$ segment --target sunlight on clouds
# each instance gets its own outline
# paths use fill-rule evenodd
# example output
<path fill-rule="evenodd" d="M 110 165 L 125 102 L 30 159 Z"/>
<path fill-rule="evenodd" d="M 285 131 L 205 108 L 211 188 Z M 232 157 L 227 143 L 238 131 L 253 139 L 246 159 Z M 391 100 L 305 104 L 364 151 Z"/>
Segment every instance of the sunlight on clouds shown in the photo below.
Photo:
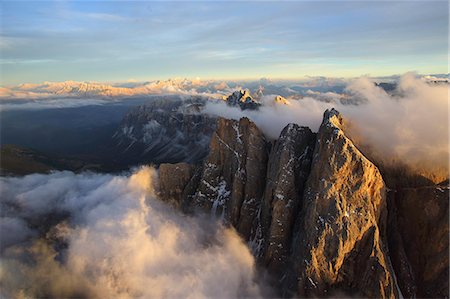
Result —
<path fill-rule="evenodd" d="M 370 149 L 371 153 L 386 163 L 394 161 L 400 161 L 416 169 L 434 172 L 440 177 L 447 177 L 449 169 L 448 161 L 449 153 L 449 144 L 448 85 L 430 85 L 410 72 L 401 77 L 398 87 L 394 94 L 388 94 L 381 88 L 376 86 L 371 78 L 365 77 L 351 80 L 346 90 L 349 96 L 343 97 L 336 94 L 319 94 L 326 97 L 327 101 L 317 101 L 317 95 L 311 94 L 297 101 L 291 101 L 291 105 L 262 106 L 258 111 L 244 110 L 229 106 L 224 103 L 207 103 L 205 113 L 236 119 L 247 117 L 254 121 L 270 138 L 277 138 L 282 129 L 289 123 L 296 123 L 300 125 L 310 127 L 313 131 L 317 131 L 320 125 L 324 111 L 333 107 L 342 113 L 346 120 L 350 122 L 349 130 L 353 138 L 362 146 Z M 356 104 L 346 101 L 353 100 L 360 104 Z"/>
<path fill-rule="evenodd" d="M 29 233 L 19 226 L 5 234 L 25 235 L 25 238 L 3 248 L 1 258 L 0 277 L 4 284 L 0 294 L 7 297 L 52 297 L 133 298 L 213 298 L 259 297 L 261 293 L 254 276 L 254 260 L 249 250 L 233 230 L 225 228 L 209 219 L 194 218 L 183 215 L 156 199 L 152 181 L 156 179 L 156 170 L 144 166 L 129 176 L 96 175 L 59 172 L 48 175 L 32 175 L 21 178 L 1 178 L 1 186 L 5 193 L 0 202 L 4 209 L 20 200 L 22 208 L 15 212 L 6 208 L 10 218 L 27 221 L 69 211 L 71 217 L 55 226 L 43 237 L 37 239 L 29 237 Z M 30 210 L 29 204 L 39 208 Z M 54 245 L 61 250 L 56 253 Z M 65 250 L 63 244 L 69 245 Z"/>

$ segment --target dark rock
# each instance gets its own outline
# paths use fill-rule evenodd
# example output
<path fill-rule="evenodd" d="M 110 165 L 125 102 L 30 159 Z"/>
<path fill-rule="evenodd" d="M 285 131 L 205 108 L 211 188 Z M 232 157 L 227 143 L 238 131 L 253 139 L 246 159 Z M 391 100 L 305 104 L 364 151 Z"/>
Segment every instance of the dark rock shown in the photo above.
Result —
<path fill-rule="evenodd" d="M 199 112 L 206 100 L 201 98 L 192 98 L 184 100 L 179 98 L 163 98 L 132 109 L 124 118 L 114 137 L 119 158 L 132 164 L 141 163 L 177 163 L 182 162 L 197 163 L 206 157 L 211 136 L 215 129 L 217 118 Z"/>
<path fill-rule="evenodd" d="M 265 178 L 268 155 L 268 144 L 264 136 L 254 123 L 245 118 L 238 121 L 219 118 L 217 129 L 211 140 L 210 152 L 204 164 L 202 173 L 197 192 L 194 197 L 193 204 L 221 217 L 228 223 L 235 227 L 245 240 L 249 240 L 254 231 L 256 224 L 256 215 L 265 185 Z"/>
<path fill-rule="evenodd" d="M 193 175 L 194 171 L 194 166 L 190 165 L 186 163 L 179 163 L 177 164 L 161 164 L 159 168 L 160 197 L 164 200 L 176 203 L 178 206 L 181 204 L 184 190 L 191 179 Z"/>
<path fill-rule="evenodd" d="M 237 106 L 244 110 L 248 109 L 253 110 L 258 109 L 261 104 L 251 97 L 250 93 L 246 90 L 242 91 L 243 90 L 239 90 L 234 92 L 229 96 L 225 99 L 226 103 L 231 106 Z"/>
<path fill-rule="evenodd" d="M 264 264 L 274 276 L 281 277 L 286 259 L 289 253 L 294 223 L 303 197 L 304 185 L 309 174 L 314 146 L 315 140 L 315 136 L 309 128 L 303 127 L 294 124 L 290 124 L 283 129 L 278 140 L 275 142 L 269 157 L 266 185 L 261 210 L 261 231 L 263 234 L 262 239 L 254 241 L 255 246 L 261 244 L 260 248 L 256 248 L 256 254 L 261 256 Z"/>
<path fill-rule="evenodd" d="M 421 298 L 449 298 L 449 188 L 432 186 L 429 187 L 409 188 L 399 189 L 390 193 L 389 209 L 389 245 L 392 263 L 396 273 L 403 296 Z"/>

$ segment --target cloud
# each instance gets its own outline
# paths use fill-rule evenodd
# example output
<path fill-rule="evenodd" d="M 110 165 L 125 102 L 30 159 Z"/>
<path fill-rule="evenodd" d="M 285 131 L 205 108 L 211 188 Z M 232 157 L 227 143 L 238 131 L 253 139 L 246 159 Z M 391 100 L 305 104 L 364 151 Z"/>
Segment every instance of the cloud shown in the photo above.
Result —
<path fill-rule="evenodd" d="M 277 138 L 282 129 L 289 123 L 296 123 L 303 126 L 308 126 L 314 131 L 318 130 L 325 110 L 333 107 L 340 111 L 346 119 L 349 125 L 348 133 L 358 144 L 382 161 L 388 163 L 399 161 L 419 170 L 440 173 L 448 178 L 449 137 L 448 118 L 448 98 L 449 86 L 445 84 L 431 84 L 411 73 L 407 73 L 400 78 L 397 88 L 392 94 L 375 85 L 371 79 L 367 77 L 358 78 L 350 82 L 346 89 L 346 97 L 340 97 L 336 94 L 326 93 L 311 94 L 297 101 L 291 101 L 291 105 L 265 105 L 258 111 L 242 110 L 230 107 L 223 103 L 207 103 L 205 113 L 236 119 L 247 117 L 254 121 L 270 138 Z M 316 101 L 317 96 L 323 97 L 326 101 Z"/>
<path fill-rule="evenodd" d="M 41 84 L 22 84 L 15 86 L 0 87 L 0 101 L 16 99 L 31 100 L 39 99 L 44 100 L 63 100 L 66 98 L 99 99 L 109 99 L 149 95 L 165 95 L 169 94 L 188 95 L 200 95 L 214 98 L 219 97 L 229 91 L 228 85 L 222 85 L 217 81 L 212 81 L 195 79 L 191 80 L 185 79 L 170 79 L 147 82 L 140 82 L 131 84 L 130 82 L 113 84 L 94 82 L 80 82 L 74 81 L 52 82 L 45 82 Z M 224 90 L 217 89 L 213 86 L 228 88 Z"/>
<path fill-rule="evenodd" d="M 76 174 L 69 172 L 57 172 L 47 175 L 31 175 L 19 178 L 1 178 L 2 197 L 0 202 L 2 209 L 1 227 L 2 245 L 0 276 L 2 282 L 1 297 L 81 297 L 106 298 L 216 298 L 261 297 L 261 289 L 255 281 L 254 259 L 248 249 L 234 231 L 223 227 L 208 217 L 198 218 L 182 215 L 157 199 L 152 182 L 156 179 L 156 170 L 144 166 L 129 176 L 124 175 Z M 59 223 L 50 223 L 55 219 L 60 219 Z M 66 218 L 57 215 L 71 215 Z"/>
<path fill-rule="evenodd" d="M 338 107 L 349 120 L 355 125 L 351 133 L 360 137 L 362 142 L 371 147 L 377 156 L 386 159 L 399 160 L 415 168 L 428 170 L 434 172 L 443 172 L 448 178 L 449 139 L 448 96 L 449 88 L 448 84 L 440 85 L 429 84 L 409 72 L 401 77 L 395 95 L 390 95 L 380 88 L 373 86 L 368 79 L 364 78 L 356 81 L 348 87 L 350 92 L 367 100 L 368 102 L 359 106 L 342 106 Z"/>
<path fill-rule="evenodd" d="M 306 91 L 306 95 L 314 98 L 320 101 L 329 102 L 337 102 L 344 98 L 345 97 L 341 94 L 333 92 L 324 92 L 324 93 L 316 91 L 308 90 Z"/>
<path fill-rule="evenodd" d="M 13 102 L 0 102 L 0 111 L 15 110 L 36 110 L 47 109 L 70 108 L 81 107 L 85 106 L 98 105 L 103 105 L 115 101 L 110 101 L 98 99 L 60 99 L 38 99 L 30 101 L 31 100 L 16 100 Z"/>
<path fill-rule="evenodd" d="M 346 79 L 319 77 L 311 77 L 304 80 L 293 81 L 248 81 L 238 82 L 228 81 L 173 79 L 162 81 L 143 82 L 123 84 L 106 84 L 94 82 L 46 82 L 42 84 L 25 84 L 14 87 L 0 89 L 0 98 L 4 98 L 0 105 L 0 109 L 70 107 L 105 104 L 110 100 L 136 95 L 154 95 L 177 94 L 188 96 L 202 96 L 210 98 L 219 98 L 243 87 L 255 94 L 262 86 L 265 94 L 260 100 L 265 103 L 259 111 L 245 111 L 227 106 L 224 102 L 208 101 L 205 108 L 205 113 L 237 119 L 246 116 L 253 120 L 270 138 L 277 138 L 283 127 L 289 123 L 297 123 L 318 131 L 324 110 L 334 107 L 338 109 L 351 125 L 347 131 L 362 149 L 384 162 L 400 161 L 416 168 L 434 172 L 448 173 L 448 87 L 445 75 L 421 77 L 411 73 L 399 77 L 385 78 L 397 88 L 388 92 L 373 83 L 380 82 L 380 78 L 363 77 L 354 79 Z M 272 100 L 275 96 L 280 94 L 288 98 L 291 105 L 273 105 Z M 9 97 L 31 97 L 36 96 L 39 100 L 20 102 Z M 436 78 L 445 78 L 444 82 Z"/>

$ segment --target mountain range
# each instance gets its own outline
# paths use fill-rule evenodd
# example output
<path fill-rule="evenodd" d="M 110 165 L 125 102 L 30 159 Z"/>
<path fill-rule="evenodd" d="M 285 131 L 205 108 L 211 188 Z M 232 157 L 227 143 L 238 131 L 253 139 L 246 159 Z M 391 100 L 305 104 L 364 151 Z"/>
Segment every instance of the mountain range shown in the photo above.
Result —
<path fill-rule="evenodd" d="M 269 96 L 243 89 L 235 91 L 227 96 L 211 97 L 200 95 L 159 96 L 134 107 L 122 107 L 116 118 L 124 113 L 123 119 L 115 123 L 106 123 L 108 130 L 102 132 L 102 143 L 89 142 L 89 158 L 55 156 L 15 146 L 3 146 L 1 164 L 3 175 L 22 175 L 35 172 L 47 172 L 55 170 L 90 171 L 124 170 L 139 164 L 157 165 L 159 172 L 159 197 L 187 214 L 205 214 L 236 230 L 251 250 L 256 260 L 258 271 L 266 275 L 277 296 L 290 297 L 448 298 L 449 290 L 449 186 L 448 179 L 441 182 L 432 181 L 404 165 L 391 165 L 378 160 L 378 156 L 352 139 L 355 134 L 350 134 L 351 124 L 335 109 L 326 110 L 318 130 L 292 123 L 285 126 L 277 138 L 270 137 L 249 118 L 231 119 L 205 112 L 209 104 L 238 113 L 245 112 L 255 117 L 268 107 L 290 109 L 298 99 L 278 95 Z M 62 85 L 54 89 L 48 84 L 48 91 L 65 94 L 107 92 L 101 87 L 92 88 L 82 85 Z M 395 87 L 387 84 L 377 87 L 396 93 Z M 74 130 L 80 131 L 79 122 L 73 122 Z M 328 103 L 328 99 L 334 95 L 316 100 Z M 32 86 L 24 86 L 23 90 L 37 90 Z M 360 104 L 355 100 L 349 104 L 356 106 Z M 181 85 L 190 84 L 182 80 Z M 86 132 L 93 131 L 87 126 Z M 90 149 L 102 149 L 96 152 Z"/>
<path fill-rule="evenodd" d="M 255 124 L 244 117 L 238 121 L 220 118 L 210 143 L 208 156 L 202 164 L 194 165 L 185 163 L 160 165 L 160 193 L 162 198 L 188 213 L 209 213 L 235 228 L 251 249 L 260 266 L 270 274 L 272 284 L 282 297 L 359 297 L 380 298 L 449 297 L 449 256 L 448 181 L 441 184 L 416 185 L 412 182 L 407 186 L 393 185 L 392 176 L 386 181 L 377 166 L 360 151 L 346 134 L 345 121 L 337 110 L 332 109 L 325 112 L 319 131 L 314 134 L 309 128 L 291 124 L 285 127 L 277 140 L 269 141 Z"/>
<path fill-rule="evenodd" d="M 138 96 L 172 94 L 185 95 L 200 95 L 220 98 L 240 89 L 248 89 L 257 99 L 265 95 L 278 95 L 297 98 L 302 95 L 311 95 L 311 92 L 327 92 L 342 93 L 346 85 L 353 79 L 318 77 L 307 77 L 303 79 L 291 80 L 271 80 L 263 78 L 259 80 L 243 80 L 239 81 L 223 80 L 179 79 L 173 79 L 137 82 L 133 81 L 118 83 L 112 83 L 68 81 L 56 82 L 30 83 L 0 87 L 0 100 L 17 99 L 38 99 L 67 97 L 72 98 L 90 98 L 94 97 L 107 98 L 134 97 Z M 449 84 L 448 74 L 435 76 L 431 75 L 420 75 L 421 80 L 436 84 Z M 380 86 L 388 91 L 393 89 L 399 76 L 386 78 L 372 78 L 376 82 L 381 82 Z"/>

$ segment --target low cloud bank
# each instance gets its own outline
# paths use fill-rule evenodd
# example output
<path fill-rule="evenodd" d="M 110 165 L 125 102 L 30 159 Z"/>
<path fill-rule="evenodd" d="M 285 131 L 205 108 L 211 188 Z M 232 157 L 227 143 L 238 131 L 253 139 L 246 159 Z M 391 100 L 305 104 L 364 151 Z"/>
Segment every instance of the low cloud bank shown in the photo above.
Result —
<path fill-rule="evenodd" d="M 233 230 L 225 228 L 209 219 L 194 218 L 182 215 L 157 199 L 152 183 L 156 176 L 155 170 L 144 166 L 129 176 L 120 176 L 92 174 L 74 174 L 70 172 L 58 172 L 47 175 L 31 175 L 19 178 L 1 178 L 1 216 L 0 220 L 1 240 L 0 278 L 2 282 L 1 297 L 50 297 L 137 298 L 232 298 L 261 296 L 261 291 L 254 278 L 254 260 L 248 249 Z"/>
<path fill-rule="evenodd" d="M 311 95 L 298 100 L 291 100 L 289 105 L 270 105 L 267 99 L 263 99 L 266 103 L 257 111 L 243 110 L 228 106 L 224 103 L 207 103 L 205 113 L 236 119 L 247 117 L 253 120 L 270 138 L 277 138 L 283 127 L 289 123 L 296 123 L 303 126 L 308 126 L 314 131 L 318 131 L 324 110 L 334 107 L 342 113 L 349 125 L 348 131 L 353 140 L 385 163 L 400 162 L 419 170 L 442 173 L 448 175 L 449 140 L 448 97 L 449 88 L 447 84 L 431 84 L 409 72 L 401 77 L 394 92 L 388 93 L 380 87 L 376 86 L 370 78 L 363 77 L 350 82 L 346 89 L 346 97 L 340 97 L 334 94 Z"/>
<path fill-rule="evenodd" d="M 104 100 L 98 99 L 44 99 L 42 100 L 16 100 L 13 102 L 5 102 L 7 101 L 0 102 L 0 111 L 19 110 L 34 110 L 51 109 L 70 108 L 74 108 L 88 106 L 96 106 L 108 104 L 111 104 L 111 101 Z"/>
<path fill-rule="evenodd" d="M 56 98 L 62 100 L 66 98 L 103 98 L 108 99 L 139 96 L 158 95 L 173 94 L 190 96 L 194 95 L 198 95 L 214 97 L 219 93 L 227 94 L 230 90 L 229 86 L 224 82 L 181 79 L 170 79 L 163 81 L 156 81 L 135 83 L 119 84 L 92 82 L 65 81 L 61 82 L 45 82 L 41 84 L 29 84 L 29 83 L 13 86 L 0 87 L 0 101 L 4 100 L 23 99 L 51 99 Z"/>
<path fill-rule="evenodd" d="M 283 82 L 263 80 L 252 82 L 228 82 L 193 80 L 172 80 L 136 83 L 125 85 L 107 85 L 98 83 L 74 82 L 47 82 L 43 84 L 26 84 L 14 87 L 0 89 L 0 110 L 17 109 L 34 109 L 109 104 L 114 100 L 114 96 L 158 94 L 158 97 L 167 94 L 177 94 L 186 97 L 202 95 L 211 99 L 206 105 L 204 111 L 210 114 L 237 119 L 245 116 L 251 118 L 270 138 L 277 138 L 283 127 L 289 123 L 296 123 L 307 126 L 316 131 L 319 127 L 324 110 L 334 107 L 339 110 L 347 120 L 349 126 L 347 131 L 352 139 L 367 153 L 384 163 L 400 162 L 418 170 L 448 175 L 449 161 L 449 147 L 448 96 L 449 92 L 448 75 L 436 76 L 422 76 L 408 73 L 400 77 L 384 78 L 375 78 L 364 77 L 355 79 L 311 78 L 301 82 L 289 81 Z M 265 104 L 257 111 L 244 111 L 229 106 L 217 99 L 241 88 L 247 88 Z M 9 89 L 22 92 L 33 92 L 47 96 L 31 101 L 27 95 L 27 100 L 10 99 Z M 280 95 L 290 100 L 290 105 L 273 104 L 274 95 Z M 81 95 L 88 98 L 61 98 L 62 95 Z M 46 97 L 51 94 L 58 98 Z M 381 80 L 382 84 L 376 85 Z"/>

